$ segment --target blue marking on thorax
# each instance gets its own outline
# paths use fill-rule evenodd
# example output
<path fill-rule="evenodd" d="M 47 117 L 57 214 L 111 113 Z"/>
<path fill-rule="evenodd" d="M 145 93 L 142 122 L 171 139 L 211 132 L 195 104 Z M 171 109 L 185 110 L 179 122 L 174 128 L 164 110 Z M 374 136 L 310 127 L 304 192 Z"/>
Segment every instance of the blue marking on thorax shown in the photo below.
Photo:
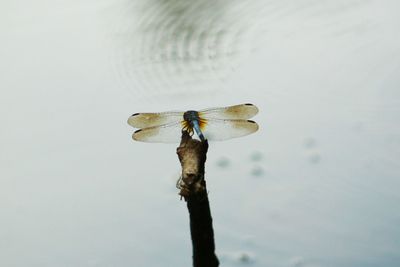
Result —
<path fill-rule="evenodd" d="M 201 141 L 205 141 L 205 138 L 200 128 L 200 126 L 198 120 L 193 120 L 192 122 L 194 130 L 195 130 Z"/>

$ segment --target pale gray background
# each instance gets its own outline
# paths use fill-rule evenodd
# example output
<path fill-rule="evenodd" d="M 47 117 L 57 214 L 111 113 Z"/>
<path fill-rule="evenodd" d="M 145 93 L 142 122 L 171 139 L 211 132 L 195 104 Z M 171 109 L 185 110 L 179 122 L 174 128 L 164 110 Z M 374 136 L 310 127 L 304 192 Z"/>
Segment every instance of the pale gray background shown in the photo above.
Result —
<path fill-rule="evenodd" d="M 0 119 L 0 267 L 132 266 L 191 266 L 191 248 L 187 211 L 184 202 L 180 202 L 175 187 L 180 168 L 175 152 L 176 144 L 144 144 L 130 140 L 133 129 L 126 124 L 127 117 L 134 112 L 195 109 L 251 102 L 259 106 L 260 112 L 255 119 L 261 127 L 257 134 L 234 140 L 210 144 L 207 165 L 207 179 L 215 230 L 217 253 L 223 266 L 337 267 L 400 266 L 400 162 L 400 31 L 399 0 L 253 0 L 196 1 L 180 0 L 25 1 L 16 0 L 0 2 Z"/>

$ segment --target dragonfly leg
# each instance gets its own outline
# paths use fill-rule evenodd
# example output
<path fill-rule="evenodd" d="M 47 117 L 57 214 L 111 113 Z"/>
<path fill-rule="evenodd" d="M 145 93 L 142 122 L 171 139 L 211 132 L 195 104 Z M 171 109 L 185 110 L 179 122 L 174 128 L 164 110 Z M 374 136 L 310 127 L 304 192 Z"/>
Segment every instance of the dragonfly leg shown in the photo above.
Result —
<path fill-rule="evenodd" d="M 201 141 L 205 141 L 205 138 L 200 128 L 199 123 L 197 120 L 194 120 L 192 121 L 193 127 Z"/>

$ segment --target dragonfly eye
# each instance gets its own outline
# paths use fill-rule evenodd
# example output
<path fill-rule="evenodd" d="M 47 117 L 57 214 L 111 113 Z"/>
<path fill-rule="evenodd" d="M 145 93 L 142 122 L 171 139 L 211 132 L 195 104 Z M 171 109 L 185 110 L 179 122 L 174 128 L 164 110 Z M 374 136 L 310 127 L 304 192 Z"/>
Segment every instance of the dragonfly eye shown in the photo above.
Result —
<path fill-rule="evenodd" d="M 192 121 L 197 120 L 199 120 L 199 116 L 198 112 L 193 110 L 188 110 L 190 111 L 186 111 L 183 116 L 184 120 L 188 122 L 192 123 Z"/>

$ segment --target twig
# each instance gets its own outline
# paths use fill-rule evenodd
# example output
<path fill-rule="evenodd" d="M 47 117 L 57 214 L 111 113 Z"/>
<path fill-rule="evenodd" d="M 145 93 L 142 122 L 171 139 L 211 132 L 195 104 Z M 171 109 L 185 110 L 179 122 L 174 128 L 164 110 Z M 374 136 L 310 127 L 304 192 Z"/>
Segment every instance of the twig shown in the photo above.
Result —
<path fill-rule="evenodd" d="M 177 149 L 177 153 L 182 167 L 182 174 L 180 179 L 177 184 L 178 188 L 181 189 L 180 194 L 187 202 L 187 206 L 190 217 L 190 226 L 193 249 L 193 267 L 215 267 L 219 266 L 219 262 L 215 252 L 214 234 L 212 224 L 212 220 L 208 198 L 205 179 L 204 179 L 206 155 L 208 148 L 208 144 L 207 140 L 201 142 L 192 138 L 186 131 L 183 131 L 180 145 Z"/>

